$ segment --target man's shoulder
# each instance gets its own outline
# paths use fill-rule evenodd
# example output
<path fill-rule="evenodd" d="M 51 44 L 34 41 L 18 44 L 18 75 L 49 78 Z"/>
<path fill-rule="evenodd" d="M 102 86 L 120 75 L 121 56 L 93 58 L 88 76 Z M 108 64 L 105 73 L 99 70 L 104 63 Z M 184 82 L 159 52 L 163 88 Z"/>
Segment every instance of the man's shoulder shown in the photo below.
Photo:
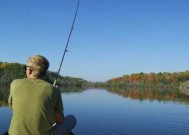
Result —
<path fill-rule="evenodd" d="M 21 83 L 27 80 L 25 79 L 27 78 L 22 78 L 24 79 L 16 79 L 12 81 L 12 84 Z"/>
<path fill-rule="evenodd" d="M 60 91 L 59 90 L 58 88 L 54 86 L 50 83 L 44 80 L 42 80 L 44 85 L 47 87 L 48 87 L 56 91 Z"/>

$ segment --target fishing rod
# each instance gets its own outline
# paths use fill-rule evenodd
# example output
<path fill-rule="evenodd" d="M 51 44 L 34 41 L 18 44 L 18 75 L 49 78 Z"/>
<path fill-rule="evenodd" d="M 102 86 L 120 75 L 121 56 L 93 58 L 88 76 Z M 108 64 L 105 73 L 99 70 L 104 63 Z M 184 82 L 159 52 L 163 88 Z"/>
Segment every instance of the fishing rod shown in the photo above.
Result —
<path fill-rule="evenodd" d="M 62 56 L 61 62 L 58 70 L 57 75 L 54 81 L 53 85 L 56 86 L 56 83 L 59 76 L 60 72 L 64 59 L 66 52 L 68 52 L 67 48 L 70 40 L 71 34 L 72 36 L 72 31 L 74 30 L 74 26 L 76 18 L 78 11 L 80 0 L 78 0 L 77 6 L 74 17 L 72 25 L 70 31 L 66 45 L 64 52 Z"/>

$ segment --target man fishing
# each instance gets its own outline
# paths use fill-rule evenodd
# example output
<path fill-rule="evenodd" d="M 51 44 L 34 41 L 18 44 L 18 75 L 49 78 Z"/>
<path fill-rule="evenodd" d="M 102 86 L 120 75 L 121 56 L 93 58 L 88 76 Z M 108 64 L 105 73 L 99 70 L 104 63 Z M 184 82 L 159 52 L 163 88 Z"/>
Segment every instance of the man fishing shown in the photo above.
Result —
<path fill-rule="evenodd" d="M 27 78 L 14 80 L 11 84 L 10 89 L 9 101 L 9 105 L 13 112 L 11 123 L 8 131 L 9 135 L 66 135 L 71 134 L 71 130 L 75 127 L 76 123 L 76 119 L 73 115 L 69 115 L 64 117 L 63 109 L 63 105 L 62 101 L 61 94 L 58 88 L 43 80 L 43 78 L 48 70 L 49 64 L 48 60 L 44 57 L 40 55 L 36 55 L 29 58 L 26 65 L 26 74 Z"/>

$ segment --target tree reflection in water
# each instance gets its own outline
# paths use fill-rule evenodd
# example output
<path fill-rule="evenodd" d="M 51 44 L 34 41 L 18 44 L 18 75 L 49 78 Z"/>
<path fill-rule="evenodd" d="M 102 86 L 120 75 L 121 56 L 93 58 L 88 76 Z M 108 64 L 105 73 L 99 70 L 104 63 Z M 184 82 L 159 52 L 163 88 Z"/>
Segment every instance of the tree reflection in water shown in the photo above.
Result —
<path fill-rule="evenodd" d="M 149 100 L 151 101 L 156 100 L 161 102 L 161 101 L 165 102 L 166 101 L 170 101 L 182 103 L 189 104 L 189 96 L 184 94 L 177 89 L 173 89 L 167 88 L 168 89 L 160 88 L 132 88 L 126 87 L 128 88 L 112 87 L 107 87 L 103 88 L 97 88 L 105 90 L 104 89 L 112 93 L 117 94 L 121 96 L 133 99 L 136 99 L 141 101 L 145 100 Z M 60 90 L 62 91 L 60 92 L 69 93 L 76 93 L 85 91 L 91 88 L 65 88 Z M 7 106 L 7 100 L 3 101 L 0 101 L 0 106 Z"/>
<path fill-rule="evenodd" d="M 124 97 L 129 97 L 127 98 L 135 99 L 143 101 L 143 100 L 147 100 L 154 101 L 152 100 L 165 101 L 170 101 L 184 103 L 189 103 L 189 96 L 186 95 L 180 92 L 179 93 L 179 89 L 172 89 L 148 88 L 108 88 L 108 91 L 112 93 L 114 93 L 120 95 Z"/>

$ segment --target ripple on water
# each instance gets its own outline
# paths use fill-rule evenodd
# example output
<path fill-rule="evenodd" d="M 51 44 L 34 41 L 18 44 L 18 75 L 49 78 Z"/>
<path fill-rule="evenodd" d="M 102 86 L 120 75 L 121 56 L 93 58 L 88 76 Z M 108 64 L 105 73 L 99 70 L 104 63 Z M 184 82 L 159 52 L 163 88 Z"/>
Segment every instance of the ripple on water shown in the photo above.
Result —
<path fill-rule="evenodd" d="M 147 122 L 145 127 L 142 123 L 141 125 L 139 124 L 135 127 L 142 130 L 144 132 L 141 132 L 142 135 L 146 135 L 150 133 L 147 132 L 153 133 L 155 135 L 187 135 L 189 134 L 189 130 L 188 126 L 189 124 L 188 115 L 185 113 L 178 113 L 178 114 L 174 112 L 174 114 L 171 113 L 171 110 L 169 113 L 165 113 L 157 115 L 154 115 L 160 118 L 158 119 L 156 119 L 152 117 L 152 121 L 147 121 Z M 152 124 L 150 125 L 147 124 L 148 122 Z M 145 128 L 148 127 L 150 128 Z"/>

